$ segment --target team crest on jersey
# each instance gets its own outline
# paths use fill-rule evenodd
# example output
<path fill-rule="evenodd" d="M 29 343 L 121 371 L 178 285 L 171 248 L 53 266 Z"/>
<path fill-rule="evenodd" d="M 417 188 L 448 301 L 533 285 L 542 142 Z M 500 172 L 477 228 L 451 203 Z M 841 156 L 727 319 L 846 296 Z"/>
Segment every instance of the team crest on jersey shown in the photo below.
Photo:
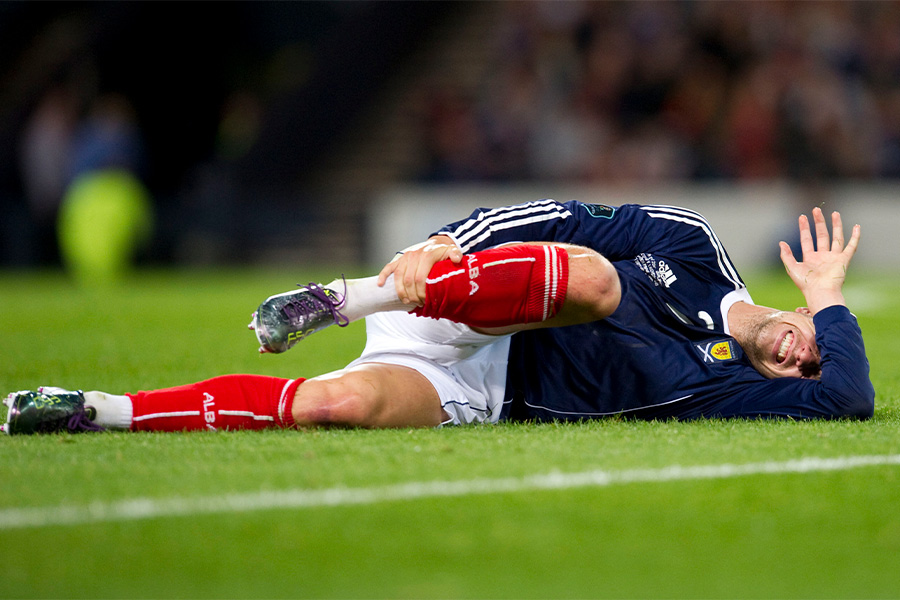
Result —
<path fill-rule="evenodd" d="M 695 348 L 702 358 L 704 363 L 711 364 L 733 360 L 740 357 L 740 353 L 739 346 L 731 339 L 726 340 L 712 341 L 694 344 Z"/>
<path fill-rule="evenodd" d="M 592 217 L 610 219 L 615 215 L 615 208 L 610 206 L 599 204 L 581 204 L 581 206 L 585 208 Z"/>

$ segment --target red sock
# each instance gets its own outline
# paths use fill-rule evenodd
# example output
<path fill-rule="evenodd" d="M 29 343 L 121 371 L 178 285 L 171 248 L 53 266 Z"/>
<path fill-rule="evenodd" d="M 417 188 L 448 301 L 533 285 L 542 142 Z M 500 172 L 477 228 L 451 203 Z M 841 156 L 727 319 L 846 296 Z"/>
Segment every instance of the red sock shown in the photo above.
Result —
<path fill-rule="evenodd" d="M 433 266 L 427 279 L 425 305 L 412 312 L 420 316 L 443 318 L 477 327 L 495 327 L 544 321 L 557 314 L 562 307 L 565 299 L 568 281 L 568 254 L 564 248 L 557 246 L 523 244 L 482 251 L 463 256 L 461 263 L 456 264 L 449 260 L 441 261 Z"/>
<path fill-rule="evenodd" d="M 233 429 L 261 429 L 275 427 L 291 427 L 294 423 L 291 410 L 296 389 L 304 379 L 291 380 L 273 377 L 253 375 L 226 375 L 193 384 L 178 387 L 128 394 L 133 404 L 133 416 L 131 430 L 136 431 L 168 431 Z"/>

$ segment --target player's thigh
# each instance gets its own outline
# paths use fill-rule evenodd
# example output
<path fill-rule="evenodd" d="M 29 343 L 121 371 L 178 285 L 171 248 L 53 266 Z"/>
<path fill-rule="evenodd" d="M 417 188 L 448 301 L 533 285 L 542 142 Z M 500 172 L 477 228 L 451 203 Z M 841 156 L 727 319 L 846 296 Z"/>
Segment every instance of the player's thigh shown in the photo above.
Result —
<path fill-rule="evenodd" d="M 293 416 L 298 425 L 331 425 L 355 427 L 378 427 L 439 426 L 446 418 L 438 394 L 428 379 L 414 369 L 398 365 L 378 363 L 366 363 L 308 380 L 298 387 L 293 406 Z"/>

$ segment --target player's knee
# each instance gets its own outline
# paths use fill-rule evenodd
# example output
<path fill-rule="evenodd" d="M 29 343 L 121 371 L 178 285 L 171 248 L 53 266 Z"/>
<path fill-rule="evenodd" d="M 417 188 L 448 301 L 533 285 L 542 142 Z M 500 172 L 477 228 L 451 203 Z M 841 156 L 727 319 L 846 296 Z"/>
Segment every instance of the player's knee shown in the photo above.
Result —
<path fill-rule="evenodd" d="M 621 300 L 621 283 L 617 272 L 611 262 L 595 251 L 587 248 L 571 248 L 569 252 L 569 286 L 566 302 L 576 306 L 592 320 L 599 320 L 607 317 L 615 311 Z"/>
<path fill-rule="evenodd" d="M 360 384 L 357 377 L 343 376 L 338 378 L 321 380 L 312 379 L 307 381 L 297 390 L 292 411 L 295 422 L 301 426 L 367 427 L 371 425 L 376 406 L 376 399 L 369 389 Z"/>
<path fill-rule="evenodd" d="M 621 283 L 617 271 L 609 261 L 601 256 L 602 265 L 598 270 L 596 287 L 595 310 L 604 317 L 611 315 L 617 309 L 621 299 Z"/>

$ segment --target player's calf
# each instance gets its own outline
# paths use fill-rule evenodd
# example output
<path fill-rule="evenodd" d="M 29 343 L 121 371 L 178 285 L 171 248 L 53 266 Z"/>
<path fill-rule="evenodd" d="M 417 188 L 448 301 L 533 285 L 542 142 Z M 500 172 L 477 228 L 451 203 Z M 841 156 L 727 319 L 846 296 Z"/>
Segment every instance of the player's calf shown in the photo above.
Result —
<path fill-rule="evenodd" d="M 435 389 L 423 375 L 410 368 L 391 364 L 367 363 L 331 374 L 307 380 L 298 388 L 293 400 L 293 421 L 299 427 L 349 427 L 372 428 L 414 427 L 435 427 L 445 421 L 446 417 Z"/>

